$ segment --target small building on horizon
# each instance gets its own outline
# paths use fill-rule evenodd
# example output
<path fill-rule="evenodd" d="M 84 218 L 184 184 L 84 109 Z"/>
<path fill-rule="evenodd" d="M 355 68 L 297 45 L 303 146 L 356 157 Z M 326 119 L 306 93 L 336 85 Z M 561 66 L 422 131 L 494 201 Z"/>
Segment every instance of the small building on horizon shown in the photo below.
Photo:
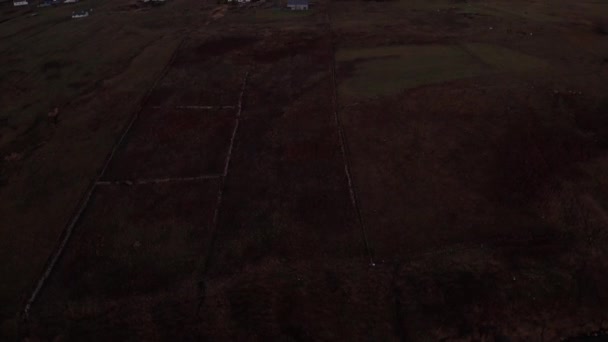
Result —
<path fill-rule="evenodd" d="M 13 3 L 15 7 L 24 6 L 30 5 L 29 4 L 27 0 L 14 0 Z"/>
<path fill-rule="evenodd" d="M 287 7 L 291 9 L 292 10 L 308 10 L 309 8 L 309 0 L 288 0 Z"/>
<path fill-rule="evenodd" d="M 77 11 L 72 13 L 72 18 L 75 19 L 88 17 L 90 13 L 90 11 L 83 10 L 81 11 Z"/>

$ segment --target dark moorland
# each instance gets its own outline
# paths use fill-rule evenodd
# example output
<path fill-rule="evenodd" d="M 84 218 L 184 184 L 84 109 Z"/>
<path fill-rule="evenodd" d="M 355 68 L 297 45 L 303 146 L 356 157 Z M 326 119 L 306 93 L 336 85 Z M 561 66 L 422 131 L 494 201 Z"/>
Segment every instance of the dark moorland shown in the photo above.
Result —
<path fill-rule="evenodd" d="M 0 341 L 212 341 L 235 340 L 270 341 L 605 341 L 608 312 L 608 2 L 601 0 L 314 0 L 309 11 L 287 11 L 283 2 L 269 1 L 235 5 L 206 0 L 171 0 L 159 7 L 128 0 L 87 0 L 43 8 L 0 4 Z M 87 18 L 71 19 L 73 10 L 95 9 Z"/>

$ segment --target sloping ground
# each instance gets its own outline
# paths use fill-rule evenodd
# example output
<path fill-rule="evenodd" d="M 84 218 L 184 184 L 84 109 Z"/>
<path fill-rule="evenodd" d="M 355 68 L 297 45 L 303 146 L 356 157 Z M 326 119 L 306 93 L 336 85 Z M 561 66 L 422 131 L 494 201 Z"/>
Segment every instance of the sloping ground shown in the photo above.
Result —
<path fill-rule="evenodd" d="M 492 74 L 537 71 L 547 68 L 548 64 L 537 58 L 502 47 L 485 44 L 467 44 L 463 45 L 414 45 L 377 47 L 364 49 L 357 49 L 351 48 L 338 51 L 336 58 L 342 71 L 346 76 L 340 85 L 340 91 L 343 96 L 359 98 L 363 97 L 395 94 L 405 89 L 446 82 L 454 80 Z"/>
<path fill-rule="evenodd" d="M 572 123 L 567 114 L 585 115 L 580 105 L 587 111 L 600 109 L 585 107 L 591 99 L 579 99 L 559 109 L 551 99 L 561 100 L 547 88 L 538 84 L 533 88 L 510 78 L 499 78 L 494 86 L 480 86 L 479 81 L 461 81 L 411 90 L 391 99 L 372 100 L 349 106 L 344 110 L 346 131 L 349 137 L 354 179 L 358 186 L 364 219 L 368 222 L 370 241 L 377 262 L 404 270 L 399 281 L 400 301 L 404 303 L 403 323 L 408 337 L 417 340 L 430 335 L 432 340 L 448 336 L 465 338 L 498 334 L 525 340 L 535 338 L 543 325 L 545 338 L 552 340 L 577 332 L 581 325 L 597 330 L 608 301 L 602 290 L 607 281 L 605 199 L 593 184 L 603 184 L 606 177 L 595 172 L 600 165 L 604 165 L 606 151 L 599 135 Z M 428 296 L 415 295 L 421 289 L 428 289 Z M 425 272 L 414 271 L 418 265 Z"/>
<path fill-rule="evenodd" d="M 4 38 L 1 73 L 9 77 L 1 77 L 0 152 L 0 214 L 3 218 L 0 230 L 0 279 L 0 320 L 3 325 L 0 340 L 15 333 L 16 323 L 14 319 L 42 271 L 44 265 L 74 209 L 119 135 L 123 126 L 172 54 L 179 41 L 175 33 L 185 21 L 181 21 L 169 29 L 158 29 L 147 26 L 149 19 L 141 16 L 104 15 L 111 2 L 98 7 L 96 14 L 80 22 L 69 19 L 72 8 L 65 6 L 41 10 L 37 17 L 20 16 L 3 24 L 3 32 L 12 34 Z M 56 125 L 46 115 L 55 107 L 59 108 L 59 116 Z M 171 11 L 158 15 L 171 22 Z"/>
<path fill-rule="evenodd" d="M 165 334 L 176 334 L 172 320 L 165 321 L 157 315 L 165 315 L 185 320 L 194 315 L 199 299 L 196 271 L 205 253 L 205 241 L 210 235 L 203 227 L 210 221 L 214 211 L 218 180 L 190 184 L 185 183 L 136 186 L 112 185 L 100 187 L 96 192 L 87 212 L 78 226 L 71 245 L 65 254 L 36 305 L 36 313 L 29 325 L 36 327 L 31 333 L 42 338 L 54 339 L 57 335 L 72 340 L 156 340 Z"/>
<path fill-rule="evenodd" d="M 402 13 L 383 3 L 352 2 L 344 11 L 369 13 L 372 30 L 361 36 L 360 29 L 340 25 L 334 36 L 328 29 L 323 2 L 309 15 L 255 20 L 255 13 L 240 7 L 226 13 L 218 27 L 201 26 L 179 50 L 174 66 L 153 92 L 159 96 L 147 104 L 155 109 L 142 115 L 111 166 L 115 177 L 191 176 L 190 170 L 210 171 L 224 154 L 228 172 L 213 179 L 182 179 L 174 184 L 130 182 L 100 186 L 42 295 L 34 305 L 26 336 L 33 339 L 96 340 L 449 340 L 554 340 L 599 331 L 606 318 L 607 256 L 606 135 L 606 72 L 601 37 L 589 24 L 570 26 L 542 24 L 534 16 L 508 15 L 499 10 L 483 18 L 464 16 L 445 2 L 414 2 Z M 243 69 L 249 70 L 240 118 L 232 117 L 235 137 L 226 149 L 220 115 L 208 116 L 208 111 L 175 112 L 173 107 L 196 101 L 196 105 L 221 106 L 240 96 L 231 89 Z M 332 39 L 337 43 L 338 75 L 332 74 Z M 350 96 L 344 85 L 355 78 L 360 83 Z M 338 102 L 333 101 L 333 75 L 338 80 Z M 225 78 L 217 77 L 213 68 L 230 71 Z M 154 156 L 155 147 L 169 152 Z"/>

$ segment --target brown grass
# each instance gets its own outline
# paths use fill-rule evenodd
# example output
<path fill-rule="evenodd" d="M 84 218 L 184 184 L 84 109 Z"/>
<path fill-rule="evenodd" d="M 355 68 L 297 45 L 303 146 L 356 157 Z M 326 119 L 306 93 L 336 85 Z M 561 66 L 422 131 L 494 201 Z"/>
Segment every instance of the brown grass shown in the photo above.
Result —
<path fill-rule="evenodd" d="M 607 91 L 597 76 L 597 55 L 606 56 L 597 34 L 576 26 L 548 24 L 534 11 L 493 11 L 491 6 L 508 7 L 512 2 L 483 3 L 484 15 L 462 16 L 449 7 L 468 7 L 468 3 L 437 1 L 372 2 L 358 1 L 339 7 L 339 31 L 328 32 L 323 0 L 309 15 L 262 19 L 247 8 L 231 9 L 190 37 L 168 75 L 159 83 L 154 106 L 233 104 L 246 66 L 252 65 L 244 106 L 215 231 L 207 229 L 215 194 L 213 184 L 108 184 L 97 192 L 32 314 L 31 336 L 43 339 L 108 340 L 448 340 L 556 340 L 596 330 L 606 318 L 608 275 L 606 232 L 608 198 L 605 103 L 601 101 Z M 100 41 L 78 40 L 96 33 L 97 25 L 74 30 L 71 22 L 54 21 L 52 32 L 70 36 L 68 46 L 104 68 L 78 63 L 63 65 L 65 54 L 26 61 L 5 72 L 14 83 L 21 70 L 49 70 L 49 74 L 21 80 L 14 92 L 34 103 L 42 85 L 62 85 L 55 95 L 70 98 L 77 94 L 72 107 L 62 106 L 58 128 L 43 126 L 48 105 L 23 107 L 2 92 L 10 105 L 5 126 L 18 127 L 23 134 L 2 137 L 13 146 L 28 146 L 37 141 L 49 142 L 13 164 L 2 164 L 8 175 L 6 213 L 18 229 L 3 231 L 0 248 L 6 268 L 2 268 L 2 298 L 17 299 L 7 305 L 9 315 L 55 241 L 60 228 L 124 122 L 124 110 L 130 106 L 176 39 L 165 31 L 185 21 L 206 22 L 191 0 L 174 0 L 145 14 L 129 13 L 129 26 L 120 15 L 105 16 L 99 21 L 109 37 L 115 36 L 105 21 L 115 17 L 126 30 L 107 53 L 111 62 L 94 59 Z M 349 196 L 334 118 L 330 77 L 332 33 L 337 48 L 365 49 L 417 43 L 496 45 L 545 60 L 549 68 L 507 68 L 461 80 L 422 86 L 372 98 L 338 96 L 337 106 L 344 125 L 353 180 L 377 264 L 369 265 Z M 118 177 L 162 176 L 196 170 L 215 164 L 224 153 L 222 112 L 144 115 L 121 150 L 115 167 Z M 142 55 L 131 50 L 140 35 L 165 36 Z M 556 5 L 556 16 L 569 23 L 596 15 L 571 4 L 577 13 L 565 13 Z M 54 51 L 57 42 L 42 39 L 14 50 Z M 22 21 L 5 35 L 35 34 L 43 23 L 30 30 Z M 502 51 L 490 49 L 485 64 L 501 59 Z M 95 85 L 100 86 L 74 93 L 80 81 Z M 581 41 L 563 40 L 563 32 L 571 30 Z M 0 55 L 15 66 L 19 57 Z M 530 5 L 520 0 L 512 8 Z"/>
<path fill-rule="evenodd" d="M 608 20 L 604 19 L 598 19 L 593 22 L 593 31 L 598 34 L 603 35 L 608 35 Z"/>

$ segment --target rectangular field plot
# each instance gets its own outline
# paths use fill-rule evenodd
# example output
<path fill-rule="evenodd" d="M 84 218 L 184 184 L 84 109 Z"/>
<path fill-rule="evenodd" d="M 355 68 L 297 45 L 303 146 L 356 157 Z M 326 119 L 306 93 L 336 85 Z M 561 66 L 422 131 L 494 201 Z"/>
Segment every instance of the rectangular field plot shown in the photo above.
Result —
<path fill-rule="evenodd" d="M 430 252 L 436 252 L 461 244 L 478 245 L 499 239 L 514 239 L 555 234 L 528 206 L 543 184 L 551 175 L 543 163 L 541 151 L 551 145 L 536 147 L 522 132 L 507 123 L 519 120 L 496 112 L 494 105 L 502 95 L 502 89 L 467 89 L 467 83 L 461 83 L 462 90 L 453 85 L 423 88 L 409 92 L 400 99 L 372 102 L 348 107 L 343 114 L 346 133 L 350 147 L 354 181 L 357 186 L 363 215 L 368 224 L 370 240 L 377 258 L 406 260 L 413 255 Z M 556 134 L 539 131 L 537 137 L 543 139 Z M 513 97 L 510 105 L 515 107 L 518 100 Z"/>
<path fill-rule="evenodd" d="M 397 94 L 403 90 L 423 86 L 482 76 L 508 72 L 519 73 L 545 70 L 549 65 L 541 59 L 497 45 L 485 44 L 463 44 L 461 45 L 412 45 L 390 46 L 367 48 L 352 48 L 339 50 L 336 55 L 341 78 L 339 89 L 341 98 L 371 97 Z"/>
<path fill-rule="evenodd" d="M 256 63 L 255 68 L 249 76 L 248 86 L 244 99 L 244 108 L 267 109 L 280 109 L 289 106 L 305 94 L 311 91 L 329 77 L 331 58 L 329 40 L 318 32 L 313 31 L 297 35 L 285 33 L 281 40 L 272 40 L 260 42 L 252 52 L 251 59 Z M 325 103 L 331 105 L 331 92 L 319 94 Z M 247 110 L 242 114 L 247 116 Z"/>
<path fill-rule="evenodd" d="M 152 92 L 150 98 L 149 105 L 166 107 L 185 106 L 236 106 L 242 86 L 244 76 L 247 70 L 246 65 L 240 65 L 213 60 L 214 61 L 203 61 L 195 64 L 189 63 L 182 65 L 176 62 L 170 68 L 167 73 Z"/>
<path fill-rule="evenodd" d="M 111 164 L 105 177 L 108 180 L 127 180 L 172 177 L 192 177 L 204 174 L 218 174 L 223 172 L 226 155 L 235 122 L 235 115 L 236 109 L 214 109 L 208 110 L 172 109 L 143 110 Z"/>
<path fill-rule="evenodd" d="M 177 336 L 181 331 L 173 325 L 191 318 L 195 313 L 199 294 L 194 274 L 204 258 L 208 235 L 207 227 L 213 213 L 218 183 L 213 181 L 191 184 L 153 185 L 138 187 L 107 186 L 98 188 L 57 267 L 33 308 L 33 324 L 42 336 L 46 336 L 51 340 L 60 337 L 70 340 L 162 340 L 162 334 Z"/>
<path fill-rule="evenodd" d="M 283 111 L 261 108 L 246 108 L 241 122 L 226 184 L 217 233 L 217 238 L 211 263 L 212 273 L 235 272 L 266 259 L 276 258 L 294 260 L 323 259 L 333 257 L 363 256 L 365 251 L 360 233 L 355 223 L 353 211 L 349 200 L 347 184 L 332 112 L 330 83 L 328 78 L 318 83 Z"/>
<path fill-rule="evenodd" d="M 394 94 L 406 89 L 428 84 L 437 83 L 458 79 L 477 76 L 487 70 L 486 66 L 479 64 L 467 51 L 456 45 L 452 46 L 430 45 L 428 46 L 394 46 L 359 49 L 347 49 L 338 51 L 336 58 L 341 64 L 342 73 L 348 76 L 340 85 L 339 89 L 341 97 L 373 96 Z"/>

